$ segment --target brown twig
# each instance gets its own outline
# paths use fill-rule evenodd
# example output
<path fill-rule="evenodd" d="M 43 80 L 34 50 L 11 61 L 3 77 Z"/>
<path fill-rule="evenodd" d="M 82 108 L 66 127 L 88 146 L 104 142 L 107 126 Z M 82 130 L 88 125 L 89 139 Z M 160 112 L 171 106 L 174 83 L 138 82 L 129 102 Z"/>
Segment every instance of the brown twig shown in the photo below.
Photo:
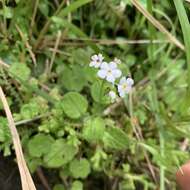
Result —
<path fill-rule="evenodd" d="M 54 50 L 52 54 L 51 63 L 50 61 L 49 71 L 48 72 L 50 73 L 52 69 L 55 58 L 57 52 L 56 51 L 58 48 L 60 42 L 61 36 L 61 31 L 58 31 L 57 36 L 57 37 L 54 48 L 53 50 Z"/>
<path fill-rule="evenodd" d="M 38 7 L 39 1 L 40 0 L 35 0 L 34 8 L 33 13 L 31 20 L 30 28 L 29 33 L 29 38 L 31 38 L 33 29 L 35 23 L 35 19 Z"/>
<path fill-rule="evenodd" d="M 3 104 L 4 110 L 5 110 L 8 122 L 8 124 L 12 137 L 13 143 L 15 150 L 18 166 L 20 174 L 22 186 L 22 190 L 36 190 L 35 186 L 29 171 L 26 164 L 23 153 L 19 136 L 16 128 L 15 125 L 9 106 L 3 91 L 1 87 L 0 88 L 0 98 Z"/>
<path fill-rule="evenodd" d="M 51 190 L 51 189 L 45 176 L 44 175 L 44 174 L 41 168 L 39 167 L 38 166 L 36 173 L 37 171 L 37 174 L 41 182 L 45 188 L 47 190 Z"/>
<path fill-rule="evenodd" d="M 47 31 L 52 21 L 50 17 L 45 24 L 40 32 L 36 41 L 33 48 L 34 50 L 35 52 L 36 50 L 41 42 L 41 41 L 43 37 Z M 62 1 L 55 13 L 54 16 L 57 16 L 60 11 L 61 10 L 65 3 L 66 2 Z"/>
<path fill-rule="evenodd" d="M 25 44 L 26 47 L 28 51 L 35 66 L 36 66 L 36 59 L 34 53 L 32 52 L 32 48 L 29 43 L 25 37 L 23 33 L 19 27 L 18 25 L 15 25 L 18 32 L 21 37 L 21 38 Z"/>

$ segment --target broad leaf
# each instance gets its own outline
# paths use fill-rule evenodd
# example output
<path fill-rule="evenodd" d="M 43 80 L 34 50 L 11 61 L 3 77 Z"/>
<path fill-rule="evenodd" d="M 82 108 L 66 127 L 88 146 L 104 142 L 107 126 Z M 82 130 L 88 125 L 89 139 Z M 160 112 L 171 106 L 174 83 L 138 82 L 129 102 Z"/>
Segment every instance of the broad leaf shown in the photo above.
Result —
<path fill-rule="evenodd" d="M 49 151 L 48 146 L 49 148 L 54 141 L 54 139 L 49 135 L 41 134 L 37 134 L 39 135 L 36 135 L 32 138 L 29 140 L 28 145 L 28 149 L 30 156 L 36 157 L 40 157 L 45 154 Z"/>
<path fill-rule="evenodd" d="M 87 159 L 81 159 L 79 160 L 73 160 L 70 165 L 70 171 L 73 177 L 76 178 L 85 178 L 89 175 L 90 171 L 90 165 Z"/>
<path fill-rule="evenodd" d="M 84 97 L 78 93 L 74 92 L 70 92 L 65 95 L 61 104 L 62 104 L 62 107 L 66 115 L 71 118 L 76 119 L 81 117 L 86 112 L 88 107 L 88 103 L 85 97 Z"/>
<path fill-rule="evenodd" d="M 97 118 L 92 118 L 88 120 L 85 124 L 85 126 L 83 130 L 83 135 L 86 140 L 90 142 L 96 142 L 100 140 L 102 140 L 102 139 L 104 135 L 105 127 L 105 123 L 103 119 L 99 117 L 95 117 Z"/>
<path fill-rule="evenodd" d="M 105 146 L 110 148 L 117 149 L 119 150 L 128 148 L 129 144 L 129 139 L 127 135 L 124 131 L 119 128 L 115 127 L 110 127 L 108 128 L 107 129 L 107 130 L 104 135 L 103 141 L 104 141 Z"/>
<path fill-rule="evenodd" d="M 46 155 L 45 154 L 44 161 L 48 167 L 53 168 L 61 167 L 62 165 L 66 164 L 73 159 L 73 158 L 77 152 L 77 148 L 71 145 L 67 144 L 64 140 L 65 139 L 58 139 L 60 140 L 56 140 L 56 142 L 52 144 L 48 150 L 48 152 Z"/>

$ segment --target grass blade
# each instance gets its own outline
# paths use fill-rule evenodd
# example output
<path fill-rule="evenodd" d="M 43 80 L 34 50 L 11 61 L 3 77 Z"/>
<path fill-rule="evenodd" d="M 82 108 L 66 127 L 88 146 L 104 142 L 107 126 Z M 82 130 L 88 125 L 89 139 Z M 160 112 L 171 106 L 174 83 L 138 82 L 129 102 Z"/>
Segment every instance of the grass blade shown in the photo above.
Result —
<path fill-rule="evenodd" d="M 185 6 L 184 8 L 183 1 L 181 0 L 174 0 L 174 2 L 179 19 L 181 26 L 183 34 L 184 41 L 185 45 L 186 56 L 188 67 L 188 93 L 190 93 L 190 34 L 189 36 L 190 32 L 190 25 L 187 14 L 186 13 Z"/>
<path fill-rule="evenodd" d="M 78 0 L 74 2 L 65 8 L 61 11 L 59 11 L 59 8 L 53 16 L 59 16 L 63 17 L 79 8 L 80 7 L 86 4 L 91 2 L 93 0 Z M 36 50 L 38 47 L 43 37 L 47 31 L 51 23 L 52 19 L 51 18 L 53 17 L 50 17 L 44 26 L 39 35 L 34 46 L 34 50 Z M 62 3 L 61 6 L 62 8 Z"/>
<path fill-rule="evenodd" d="M 166 28 L 157 20 L 140 4 L 138 0 L 131 0 L 132 4 L 148 19 L 154 26 L 164 34 L 165 34 L 170 41 L 178 47 L 183 50 L 184 50 L 184 45 L 179 41 L 172 35 L 170 34 L 172 33 L 168 32 Z"/>

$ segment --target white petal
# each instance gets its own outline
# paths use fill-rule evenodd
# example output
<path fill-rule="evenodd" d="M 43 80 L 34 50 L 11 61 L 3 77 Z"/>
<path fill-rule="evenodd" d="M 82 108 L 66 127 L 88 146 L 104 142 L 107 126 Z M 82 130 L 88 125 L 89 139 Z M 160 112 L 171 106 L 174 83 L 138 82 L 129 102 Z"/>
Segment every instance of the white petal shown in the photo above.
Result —
<path fill-rule="evenodd" d="M 119 92 L 119 96 L 123 98 L 124 98 L 126 93 L 124 93 L 126 92 L 122 90 L 120 91 Z"/>
<path fill-rule="evenodd" d="M 131 92 L 132 88 L 131 86 L 127 86 L 127 89 L 126 87 L 125 91 L 127 94 Z"/>
<path fill-rule="evenodd" d="M 117 69 L 116 69 L 112 71 L 112 73 L 115 78 L 119 78 L 122 74 L 121 70 Z"/>
<path fill-rule="evenodd" d="M 118 90 L 119 96 L 123 98 L 123 96 L 124 98 L 126 94 L 126 90 L 122 88 L 124 87 L 122 85 L 118 85 Z"/>
<path fill-rule="evenodd" d="M 100 78 L 104 79 L 106 76 L 107 72 L 104 70 L 99 70 L 97 74 Z"/>
<path fill-rule="evenodd" d="M 121 60 L 117 58 L 114 58 L 114 62 L 117 64 L 121 64 Z"/>
<path fill-rule="evenodd" d="M 95 68 L 99 68 L 101 65 L 101 63 L 100 62 L 96 62 L 94 65 Z"/>
<path fill-rule="evenodd" d="M 117 64 L 114 62 L 110 62 L 109 64 L 109 68 L 114 69 L 118 68 L 117 67 Z"/>
<path fill-rule="evenodd" d="M 125 83 L 126 83 L 126 78 L 124 77 L 123 76 L 120 80 L 119 84 L 121 85 Z"/>
<path fill-rule="evenodd" d="M 111 74 L 110 74 L 106 76 L 106 80 L 109 82 L 114 83 L 115 81 L 115 77 Z"/>
<path fill-rule="evenodd" d="M 89 65 L 90 67 L 94 67 L 96 63 L 93 61 L 91 61 Z"/>
<path fill-rule="evenodd" d="M 134 80 L 132 78 L 128 78 L 127 77 L 126 82 L 129 86 L 132 86 L 134 84 Z"/>
<path fill-rule="evenodd" d="M 109 69 L 108 64 L 107 62 L 103 62 L 101 65 L 101 69 L 108 70 Z"/>
<path fill-rule="evenodd" d="M 94 61 L 97 61 L 98 60 L 98 56 L 96 55 L 94 55 L 90 58 Z"/>
<path fill-rule="evenodd" d="M 120 92 L 122 89 L 122 85 L 118 85 L 117 88 L 118 88 L 118 92 Z"/>
<path fill-rule="evenodd" d="M 102 54 L 99 53 L 98 56 L 99 61 L 102 62 L 104 58 Z"/>
<path fill-rule="evenodd" d="M 116 93 L 114 91 L 110 91 L 109 94 L 110 97 L 113 101 L 116 97 Z"/>

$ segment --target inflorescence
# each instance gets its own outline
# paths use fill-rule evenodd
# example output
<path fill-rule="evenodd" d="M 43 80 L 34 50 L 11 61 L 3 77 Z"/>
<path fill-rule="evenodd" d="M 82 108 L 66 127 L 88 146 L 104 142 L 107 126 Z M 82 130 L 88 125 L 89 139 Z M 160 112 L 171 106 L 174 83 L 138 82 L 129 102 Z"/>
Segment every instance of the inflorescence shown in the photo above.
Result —
<path fill-rule="evenodd" d="M 115 86 L 120 97 L 124 98 L 126 95 L 126 94 L 130 93 L 134 84 L 134 80 L 132 78 L 128 77 L 122 76 L 122 72 L 118 67 L 119 64 L 121 64 L 121 60 L 120 60 L 116 58 L 113 61 L 109 62 L 105 62 L 104 59 L 103 55 L 99 53 L 98 55 L 94 55 L 91 57 L 91 61 L 89 65 L 91 67 L 98 69 L 98 70 L 97 74 L 99 78 L 103 79 L 112 84 Z M 116 100 L 117 96 L 115 91 L 111 90 L 108 94 L 111 99 L 112 103 L 113 102 Z M 120 78 L 119 83 L 116 82 L 118 78 L 119 80 Z"/>

